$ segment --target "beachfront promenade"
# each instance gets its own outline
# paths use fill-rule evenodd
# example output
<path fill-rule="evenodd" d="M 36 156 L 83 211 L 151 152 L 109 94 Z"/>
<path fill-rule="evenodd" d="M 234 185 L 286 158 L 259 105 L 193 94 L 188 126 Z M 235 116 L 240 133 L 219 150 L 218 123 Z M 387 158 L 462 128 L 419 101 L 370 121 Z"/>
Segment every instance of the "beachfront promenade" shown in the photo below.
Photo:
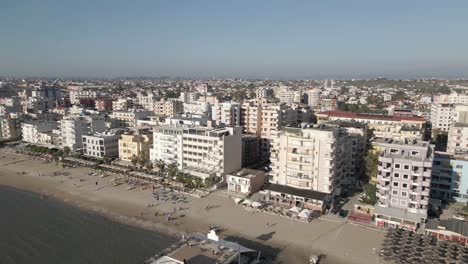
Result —
<path fill-rule="evenodd" d="M 90 175 L 91 169 L 82 167 L 65 170 L 70 174 L 66 176 L 37 176 L 40 175 L 51 175 L 55 172 L 64 170 L 51 163 L 45 163 L 40 160 L 33 160 L 27 156 L 8 153 L 0 149 L 0 184 L 37 192 L 46 193 L 59 199 L 84 208 L 96 211 L 120 221 L 142 227 L 176 234 L 182 232 L 206 232 L 209 226 L 221 226 L 223 236 L 240 240 L 244 238 L 263 245 L 268 255 L 277 255 L 276 261 L 280 263 L 306 263 L 311 253 L 327 255 L 324 263 L 385 263 L 376 255 L 385 236 L 384 232 L 347 223 L 322 219 L 317 219 L 309 223 L 300 222 L 260 212 L 247 211 L 241 205 L 236 205 L 232 199 L 215 192 L 203 198 L 196 198 L 185 195 L 177 195 L 179 202 L 156 200 L 153 196 L 151 188 L 145 190 L 135 189 L 127 191 L 127 185 L 113 186 L 113 176 L 102 178 Z M 172 221 L 167 221 L 167 213 L 171 213 Z M 148 204 L 155 205 L 148 208 Z"/>

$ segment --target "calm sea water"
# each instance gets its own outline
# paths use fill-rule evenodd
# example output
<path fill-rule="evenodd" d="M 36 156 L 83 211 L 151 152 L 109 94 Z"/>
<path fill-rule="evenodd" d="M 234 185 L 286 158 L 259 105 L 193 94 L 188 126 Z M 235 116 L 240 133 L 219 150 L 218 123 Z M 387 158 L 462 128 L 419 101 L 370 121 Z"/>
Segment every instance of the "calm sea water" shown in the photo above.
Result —
<path fill-rule="evenodd" d="M 37 194 L 0 186 L 0 264 L 20 264 L 24 263 L 45 264 L 63 263 L 71 264 L 97 263 L 102 264 L 134 264 L 141 263 L 153 254 L 174 242 L 172 238 L 164 235 L 140 229 L 114 222 L 96 214 L 78 209 L 52 199 L 43 199 Z"/>

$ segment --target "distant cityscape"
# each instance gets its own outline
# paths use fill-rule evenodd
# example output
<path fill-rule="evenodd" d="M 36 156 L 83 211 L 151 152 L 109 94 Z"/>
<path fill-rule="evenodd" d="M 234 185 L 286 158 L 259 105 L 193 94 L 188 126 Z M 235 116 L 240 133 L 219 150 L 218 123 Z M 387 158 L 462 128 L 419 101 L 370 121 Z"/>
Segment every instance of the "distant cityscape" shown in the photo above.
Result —
<path fill-rule="evenodd" d="M 417 80 L 394 80 L 385 78 L 341 80 L 300 80 L 190 79 L 163 77 L 159 78 L 140 78 L 76 80 L 54 79 L 45 80 L 13 78 L 0 78 L 0 144 L 5 148 L 16 148 L 23 152 L 47 155 L 58 161 L 125 173 L 131 177 L 162 183 L 185 192 L 222 192 L 249 209 L 273 212 L 279 207 L 289 218 L 310 222 L 317 218 L 331 219 L 379 229 L 400 228 L 423 235 L 468 246 L 468 80 L 421 79 Z M 398 261 L 398 254 L 381 251 L 380 257 Z M 468 256 L 460 253 L 459 261 Z"/>

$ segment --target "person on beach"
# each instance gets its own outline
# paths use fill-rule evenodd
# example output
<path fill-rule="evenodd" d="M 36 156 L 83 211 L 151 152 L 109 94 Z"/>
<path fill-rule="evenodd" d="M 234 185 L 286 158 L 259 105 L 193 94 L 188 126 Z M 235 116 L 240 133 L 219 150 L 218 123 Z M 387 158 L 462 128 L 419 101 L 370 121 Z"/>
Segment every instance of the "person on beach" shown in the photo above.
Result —
<path fill-rule="evenodd" d="M 174 206 L 174 211 L 173 209 L 174 213 L 176 212 L 176 208 Z"/>

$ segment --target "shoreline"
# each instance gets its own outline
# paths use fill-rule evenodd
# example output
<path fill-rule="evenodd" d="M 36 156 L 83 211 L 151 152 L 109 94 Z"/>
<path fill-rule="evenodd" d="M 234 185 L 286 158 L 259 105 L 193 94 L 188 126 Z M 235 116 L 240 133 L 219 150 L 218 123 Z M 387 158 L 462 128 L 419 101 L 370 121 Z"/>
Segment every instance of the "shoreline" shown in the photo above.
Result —
<path fill-rule="evenodd" d="M 111 220 L 131 226 L 165 234 L 178 239 L 180 233 L 207 232 L 209 225 L 221 226 L 222 237 L 234 241 L 238 241 L 257 250 L 261 250 L 263 256 L 275 259 L 275 263 L 304 263 L 311 254 L 325 254 L 324 263 L 375 263 L 376 257 L 372 252 L 372 248 L 379 248 L 384 236 L 383 232 L 339 222 L 335 223 L 325 220 L 315 220 L 310 223 L 303 223 L 258 212 L 250 212 L 237 205 L 230 199 L 214 192 L 203 198 L 188 197 L 186 202 L 175 205 L 169 202 L 161 203 L 155 201 L 149 189 L 127 191 L 124 186 L 112 187 L 111 177 L 101 178 L 87 175 L 92 169 L 82 167 L 67 169 L 69 176 L 37 176 L 38 173 L 51 174 L 56 171 L 64 171 L 50 163 L 45 163 L 20 154 L 12 154 L 0 149 L 0 185 L 47 195 L 57 200 L 87 211 L 101 215 Z M 177 210 L 175 221 L 167 222 L 163 214 L 170 213 L 176 208 L 182 207 L 182 211 Z M 355 237 L 365 237 L 363 242 L 356 245 Z M 147 203 L 160 203 L 155 207 L 147 207 Z M 156 210 L 162 214 L 157 217 L 153 216 Z M 266 222 L 274 223 L 273 227 L 267 227 Z M 206 205 L 210 205 L 211 209 L 205 209 Z M 94 180 L 99 182 L 97 189 Z M 23 170 L 26 174 L 18 175 Z"/>

